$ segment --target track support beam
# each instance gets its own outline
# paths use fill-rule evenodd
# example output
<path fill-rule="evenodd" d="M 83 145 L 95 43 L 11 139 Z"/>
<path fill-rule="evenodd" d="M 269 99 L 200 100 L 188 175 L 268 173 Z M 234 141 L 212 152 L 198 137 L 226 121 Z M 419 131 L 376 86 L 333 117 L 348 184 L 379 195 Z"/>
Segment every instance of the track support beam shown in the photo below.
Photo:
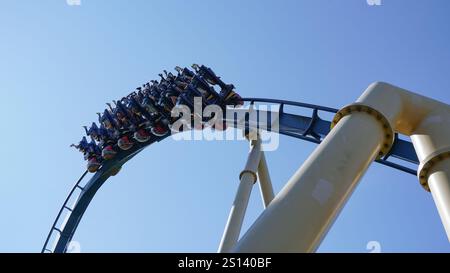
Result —
<path fill-rule="evenodd" d="M 250 150 L 245 168 L 240 175 L 240 182 L 228 219 L 218 251 L 219 253 L 229 252 L 234 248 L 239 238 L 240 233 L 253 186 L 257 180 L 257 176 L 256 174 L 261 156 L 261 142 L 259 138 L 255 140 L 250 141 Z"/>
<path fill-rule="evenodd" d="M 274 196 L 274 192 L 269 172 L 267 164 L 264 153 L 265 152 L 261 151 L 261 156 L 260 161 L 258 167 L 258 176 L 259 184 L 261 195 L 263 202 L 264 208 L 267 208 L 271 201 L 273 200 Z"/>

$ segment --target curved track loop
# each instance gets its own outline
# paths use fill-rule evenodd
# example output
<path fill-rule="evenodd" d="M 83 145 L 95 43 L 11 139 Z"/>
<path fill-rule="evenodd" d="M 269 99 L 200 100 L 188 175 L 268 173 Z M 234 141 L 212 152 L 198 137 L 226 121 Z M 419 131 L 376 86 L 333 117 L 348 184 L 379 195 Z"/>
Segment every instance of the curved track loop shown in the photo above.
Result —
<path fill-rule="evenodd" d="M 81 183 L 87 172 L 82 175 L 70 192 L 59 212 L 48 235 L 41 252 L 44 253 L 62 253 L 67 251 L 67 248 L 86 209 L 98 190 L 108 178 L 118 172 L 123 165 L 146 147 L 169 136 L 156 137 L 145 143 L 136 143 L 133 148 L 127 151 L 120 151 L 114 159 L 106 161 L 101 167 L 83 187 Z M 248 98 L 243 100 L 249 102 L 251 106 L 256 103 L 262 103 L 278 105 L 279 134 L 319 144 L 330 131 L 331 122 L 320 118 L 320 112 L 336 113 L 338 109 L 303 103 L 290 101 L 256 98 Z M 405 163 L 418 165 L 418 159 L 413 146 L 410 142 L 398 138 L 398 135 L 390 152 L 383 158 L 375 162 L 382 164 L 416 176 L 417 171 L 408 167 Z M 249 123 L 248 118 L 241 120 L 231 119 L 226 121 L 228 125 L 233 127 L 248 130 L 256 125 Z M 309 109 L 312 111 L 311 116 L 305 116 L 287 113 L 283 110 L 285 105 Z M 270 124 L 270 111 L 256 110 L 258 117 L 266 114 L 267 120 L 267 131 L 271 131 Z M 49 248 L 50 239 L 52 235 L 56 235 L 53 241 L 53 246 Z M 395 158 L 401 163 L 395 163 L 389 160 L 391 157 Z M 71 199 L 75 199 L 74 205 L 70 207 L 68 203 Z M 57 226 L 57 224 L 62 218 L 65 214 L 65 219 L 61 225 Z"/>

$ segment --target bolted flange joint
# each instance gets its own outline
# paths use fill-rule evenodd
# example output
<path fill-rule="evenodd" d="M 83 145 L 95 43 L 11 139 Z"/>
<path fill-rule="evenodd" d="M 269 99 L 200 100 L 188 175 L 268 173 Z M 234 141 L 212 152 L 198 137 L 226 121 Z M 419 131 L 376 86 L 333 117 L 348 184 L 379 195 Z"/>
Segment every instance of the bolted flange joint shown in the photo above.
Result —
<path fill-rule="evenodd" d="M 384 138 L 382 146 L 377 156 L 377 160 L 388 154 L 393 145 L 395 140 L 395 136 L 394 131 L 390 123 L 386 117 L 381 113 L 377 110 L 369 106 L 359 103 L 354 103 L 343 108 L 337 112 L 331 123 L 331 128 L 334 128 L 342 118 L 356 112 L 369 114 L 371 116 L 382 126 L 384 133 Z"/>
<path fill-rule="evenodd" d="M 257 180 L 257 176 L 255 172 L 250 170 L 244 170 L 240 173 L 239 178 L 241 181 L 242 177 L 245 173 L 249 173 L 253 178 L 253 184 L 255 184 Z"/>
<path fill-rule="evenodd" d="M 446 147 L 446 148 L 441 149 L 431 154 L 423 160 L 422 161 L 418 168 L 418 175 L 421 186 L 427 191 L 430 192 L 430 189 L 428 183 L 428 179 L 431 173 L 430 172 L 436 164 L 449 158 L 450 158 L 450 147 Z"/>

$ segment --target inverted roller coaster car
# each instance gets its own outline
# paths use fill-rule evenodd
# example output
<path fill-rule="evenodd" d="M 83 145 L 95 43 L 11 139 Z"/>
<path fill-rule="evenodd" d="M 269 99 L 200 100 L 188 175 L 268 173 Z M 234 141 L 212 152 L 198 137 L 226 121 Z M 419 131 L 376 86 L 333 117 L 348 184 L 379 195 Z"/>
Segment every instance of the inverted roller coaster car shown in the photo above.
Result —
<path fill-rule="evenodd" d="M 87 168 L 89 172 L 94 173 L 99 169 L 101 165 L 97 159 L 95 158 L 90 158 L 92 159 L 88 160 Z"/>
<path fill-rule="evenodd" d="M 151 139 L 151 134 L 144 129 L 140 129 L 134 133 L 134 139 L 141 143 L 144 143 Z"/>
<path fill-rule="evenodd" d="M 159 123 L 156 124 L 156 125 L 151 128 L 151 131 L 155 136 L 162 137 L 168 134 L 169 132 L 168 128 L 165 126 Z"/>
<path fill-rule="evenodd" d="M 117 142 L 119 148 L 126 151 L 127 150 L 131 149 L 133 146 L 134 145 L 133 142 L 132 143 L 127 135 L 122 137 L 118 140 L 118 144 Z"/>
<path fill-rule="evenodd" d="M 114 105 L 107 103 L 110 108 L 98 113 L 99 126 L 94 122 L 89 129 L 85 127 L 85 133 L 93 139 L 89 144 L 85 138 L 77 145 L 72 145 L 84 154 L 88 164 L 88 170 L 93 173 L 100 168 L 104 160 L 112 160 L 120 151 L 127 151 L 140 143 L 146 143 L 165 136 L 169 134 L 169 128 L 173 128 L 172 124 L 180 118 L 172 116 L 172 111 L 175 105 L 186 105 L 194 114 L 182 121 L 187 125 L 183 130 L 190 129 L 201 130 L 210 125 L 209 118 L 205 118 L 194 112 L 198 107 L 194 98 L 201 98 L 201 114 L 207 105 L 218 105 L 222 110 L 229 106 L 238 106 L 243 104 L 243 99 L 233 90 L 235 85 L 224 83 L 209 67 L 193 65 L 195 72 L 185 68 L 176 67 L 177 76 L 164 70 L 159 81 L 153 80 L 139 87 L 128 95 L 117 101 L 113 101 Z M 226 130 L 226 124 L 221 121 L 212 126 L 217 130 Z M 219 94 L 213 87 L 218 85 L 221 90 Z"/>
<path fill-rule="evenodd" d="M 111 145 L 109 145 L 105 147 L 102 151 L 102 155 L 103 159 L 108 160 L 109 160 L 115 157 L 117 153 L 113 148 Z"/>

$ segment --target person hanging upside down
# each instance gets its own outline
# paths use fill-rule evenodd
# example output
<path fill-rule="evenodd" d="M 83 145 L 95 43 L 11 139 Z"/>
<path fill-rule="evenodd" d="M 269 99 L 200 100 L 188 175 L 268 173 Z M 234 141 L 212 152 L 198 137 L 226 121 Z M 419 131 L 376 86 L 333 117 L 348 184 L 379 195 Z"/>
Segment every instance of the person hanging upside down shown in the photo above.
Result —
<path fill-rule="evenodd" d="M 84 127 L 86 131 L 86 134 L 92 138 L 96 141 L 98 146 L 101 150 L 101 154 L 103 159 L 108 160 L 114 158 L 116 154 L 117 153 L 113 147 L 115 144 L 116 140 L 110 131 L 101 123 L 100 127 L 100 129 L 94 121 L 91 126 L 89 130 L 87 130 L 87 127 Z"/>
<path fill-rule="evenodd" d="M 147 131 L 151 126 L 152 121 L 148 119 L 149 117 L 146 118 L 144 113 L 140 105 L 137 101 L 132 95 L 128 100 L 126 107 L 130 110 L 131 120 L 135 121 L 135 128 L 133 136 L 137 141 L 143 143 L 143 142 L 147 142 L 151 138 L 151 134 Z"/>
<path fill-rule="evenodd" d="M 86 155 L 85 154 L 85 159 L 88 161 L 87 168 L 89 172 L 93 173 L 97 171 L 100 167 L 102 162 L 101 150 L 93 138 L 91 140 L 88 145 L 88 151 Z"/>
<path fill-rule="evenodd" d="M 149 141 L 153 136 L 160 137 L 166 136 L 171 126 L 179 117 L 171 117 L 171 111 L 175 105 L 185 105 L 194 111 L 194 97 L 202 97 L 202 114 L 205 106 L 216 104 L 226 111 L 226 106 L 238 106 L 243 105 L 243 100 L 234 90 L 234 85 L 225 83 L 209 68 L 203 65 L 193 65 L 194 72 L 186 68 L 176 67 L 177 75 L 173 74 L 164 70 L 159 81 L 152 80 L 138 88 L 133 92 L 119 101 L 113 103 L 116 105 L 107 104 L 109 108 L 99 115 L 100 127 L 94 122 L 90 128 L 85 127 L 86 134 L 92 138 L 90 143 L 84 136 L 78 145 L 70 145 L 81 151 L 88 162 L 88 170 L 93 173 L 99 169 L 103 161 L 113 159 L 119 149 L 128 150 L 134 146 L 133 138 L 139 142 Z M 226 130 L 226 124 L 222 121 L 216 121 L 212 128 L 219 130 Z M 199 126 L 194 129 L 202 129 L 204 124 L 215 117 L 202 119 Z M 196 117 L 194 113 L 188 122 L 191 128 Z M 220 87 L 220 92 L 216 92 L 215 86 Z"/>
<path fill-rule="evenodd" d="M 161 137 L 168 133 L 168 128 L 161 121 L 161 117 L 159 116 L 157 111 L 148 111 L 144 104 L 139 103 L 135 97 L 130 97 L 130 105 L 131 111 L 137 120 L 141 120 L 139 126 L 141 130 L 136 132 L 135 137 L 138 141 L 142 142 L 146 142 L 151 137 L 146 130 L 149 129 L 153 135 Z M 150 103 L 149 101 L 145 101 L 146 98 L 144 98 L 143 102 Z M 145 138 L 148 134 L 148 139 Z M 153 107 L 153 102 L 151 104 Z M 155 108 L 151 110 L 156 110 Z"/>
<path fill-rule="evenodd" d="M 129 115 L 126 110 L 121 101 L 117 102 L 116 101 L 116 106 L 114 115 L 119 125 L 120 138 L 119 139 L 117 143 L 118 147 L 123 150 L 128 150 L 134 146 L 133 142 L 129 139 L 132 137 L 134 128 L 132 127 L 134 126 L 130 119 Z"/>
<path fill-rule="evenodd" d="M 221 78 L 216 75 L 213 70 L 203 65 L 200 66 L 194 63 L 193 67 L 200 76 L 203 77 L 206 81 L 212 85 L 219 85 L 221 90 L 219 95 L 222 102 L 226 105 L 240 106 L 243 105 L 242 99 L 233 89 L 235 88 L 233 84 L 227 84 L 222 81 Z"/>
<path fill-rule="evenodd" d="M 92 173 L 97 171 L 101 165 L 101 152 L 93 139 L 89 144 L 85 136 L 81 140 L 78 145 L 72 144 L 71 147 L 74 147 L 84 154 L 84 158 L 88 163 L 87 162 L 87 167 L 88 171 Z"/>

